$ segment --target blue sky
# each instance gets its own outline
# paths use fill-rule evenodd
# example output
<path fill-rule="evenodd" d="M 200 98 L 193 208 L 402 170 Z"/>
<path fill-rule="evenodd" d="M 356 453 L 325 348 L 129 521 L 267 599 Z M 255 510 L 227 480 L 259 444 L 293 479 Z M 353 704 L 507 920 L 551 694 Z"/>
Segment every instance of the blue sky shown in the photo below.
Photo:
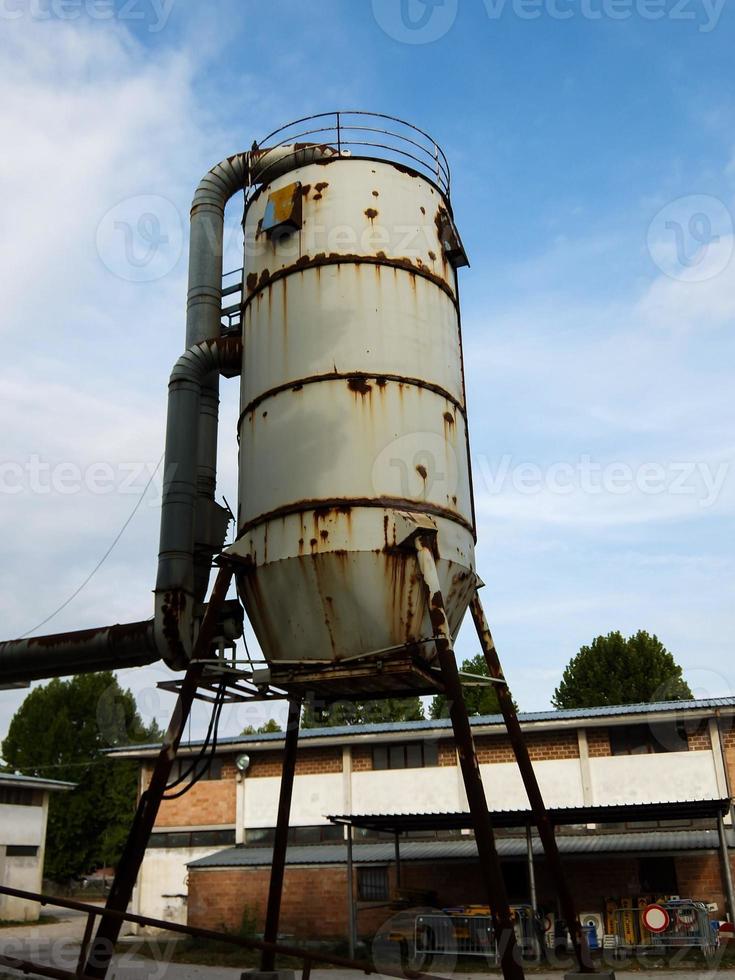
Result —
<path fill-rule="evenodd" d="M 269 4 L 232 0 L 0 0 L 4 204 L 0 243 L 4 274 L 0 380 L 5 424 L 1 431 L 3 564 L 0 573 L 0 634 L 23 634 L 64 601 L 88 575 L 126 520 L 162 452 L 166 378 L 183 341 L 188 206 L 193 188 L 209 166 L 292 118 L 339 107 L 372 109 L 402 116 L 434 134 L 452 164 L 454 211 L 473 265 L 461 274 L 468 393 L 485 599 L 507 672 L 522 708 L 546 707 L 563 668 L 582 643 L 610 629 L 655 631 L 678 658 L 698 695 L 733 692 L 733 414 L 735 141 L 732 61 L 735 13 L 719 0 L 448 0 L 432 7 L 421 0 L 273 0 Z M 157 478 L 116 548 L 87 586 L 46 628 L 62 630 L 147 617 L 154 574 L 160 482 Z M 169 241 L 147 281 L 126 267 L 111 230 L 120 219 L 132 223 L 151 200 Z M 236 391 L 230 384 L 222 407 L 221 490 L 234 500 Z M 171 703 L 154 688 L 165 672 L 153 667 L 121 676 L 139 696 L 143 713 L 165 719 Z M 229 210 L 228 265 L 240 265 L 237 206 Z M 24 695 L 0 692 L 0 735 Z M 229 734 L 256 718 L 233 710 L 224 722 Z M 457 646 L 463 656 L 477 651 L 469 627 Z"/>

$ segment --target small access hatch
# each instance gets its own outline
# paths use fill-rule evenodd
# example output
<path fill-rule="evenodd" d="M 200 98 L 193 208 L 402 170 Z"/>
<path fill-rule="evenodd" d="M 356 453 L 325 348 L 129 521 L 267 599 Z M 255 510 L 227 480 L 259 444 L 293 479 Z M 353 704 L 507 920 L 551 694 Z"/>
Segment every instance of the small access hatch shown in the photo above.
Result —
<path fill-rule="evenodd" d="M 262 223 L 262 230 L 270 239 L 283 237 L 302 227 L 303 199 L 301 190 L 302 186 L 301 182 L 295 182 L 269 194 Z"/>

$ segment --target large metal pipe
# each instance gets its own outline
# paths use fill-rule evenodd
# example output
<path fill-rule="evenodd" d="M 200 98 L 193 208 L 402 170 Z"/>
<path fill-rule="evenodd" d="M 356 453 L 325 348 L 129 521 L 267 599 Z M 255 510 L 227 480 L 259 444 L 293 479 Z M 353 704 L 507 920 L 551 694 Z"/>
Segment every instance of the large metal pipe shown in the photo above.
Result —
<path fill-rule="evenodd" d="M 153 620 L 133 624 L 117 625 L 40 637 L 25 638 L 0 643 L 0 678 L 4 684 L 24 682 L 46 678 L 145 665 L 161 659 L 154 638 Z"/>
<path fill-rule="evenodd" d="M 189 268 L 186 323 L 186 348 L 219 338 L 221 330 L 224 218 L 226 204 L 236 192 L 245 188 L 249 181 L 249 153 L 239 153 L 220 162 L 206 174 L 197 187 L 192 204 L 190 222 Z M 212 520 L 216 521 L 218 508 L 215 502 L 219 398 L 219 376 L 212 371 L 202 382 L 197 420 L 194 424 L 197 434 L 194 510 L 193 538 L 190 546 L 192 567 L 187 573 L 187 590 L 198 603 L 203 601 L 207 590 L 212 558 L 216 548 L 208 528 Z M 162 510 L 162 532 L 166 513 Z M 188 582 L 190 572 L 194 577 Z"/>
<path fill-rule="evenodd" d="M 219 338 L 204 341 L 188 349 L 177 361 L 170 377 L 158 569 L 155 593 L 155 641 L 160 654 L 170 666 L 183 669 L 191 658 L 196 607 L 200 600 L 195 588 L 195 553 L 197 508 L 198 443 L 201 438 L 201 394 L 212 377 L 218 378 L 220 373 L 235 375 L 241 371 L 242 345 L 238 338 Z M 210 541 L 219 536 L 221 549 L 227 529 L 228 519 L 225 511 L 219 529 L 210 524 Z"/>
<path fill-rule="evenodd" d="M 225 367 L 213 358 L 216 351 L 228 350 L 220 344 L 224 229 L 225 207 L 234 194 L 252 184 L 260 183 L 305 161 L 338 155 L 337 151 L 327 146 L 282 146 L 232 155 L 214 166 L 199 182 L 191 208 L 186 337 L 187 354 L 196 347 L 205 359 L 196 361 L 196 379 L 186 378 L 187 368 L 180 358 L 170 382 L 180 370 L 173 399 L 170 390 L 155 617 L 156 638 L 162 656 L 170 666 L 184 669 L 190 656 L 196 607 L 205 600 L 213 556 L 223 548 L 228 513 L 215 502 L 219 398 L 219 373 L 237 374 L 241 368 L 230 359 Z"/>
<path fill-rule="evenodd" d="M 221 332 L 224 219 L 226 205 L 235 194 L 250 185 L 269 181 L 285 171 L 315 160 L 338 155 L 337 150 L 327 146 L 284 146 L 261 149 L 255 147 L 249 152 L 236 154 L 215 165 L 201 180 L 194 195 L 190 216 L 190 234 L 186 329 L 186 348 L 218 338 Z M 222 543 L 212 539 L 211 529 L 221 521 L 221 510 L 215 502 L 219 398 L 219 376 L 213 373 L 202 382 L 199 414 L 194 545 L 194 597 L 196 602 L 203 602 L 207 592 L 212 556 L 219 551 Z"/>

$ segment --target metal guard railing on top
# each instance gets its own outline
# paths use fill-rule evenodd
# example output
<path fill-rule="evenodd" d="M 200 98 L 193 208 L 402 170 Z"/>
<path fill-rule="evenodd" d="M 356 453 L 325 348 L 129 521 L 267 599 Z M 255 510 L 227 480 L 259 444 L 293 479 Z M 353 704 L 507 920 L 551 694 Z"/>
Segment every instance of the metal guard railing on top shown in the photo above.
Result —
<path fill-rule="evenodd" d="M 294 145 L 295 154 L 305 143 L 314 143 L 332 148 L 338 153 L 400 162 L 431 179 L 448 198 L 450 193 L 451 177 L 448 160 L 442 148 L 428 133 L 397 117 L 359 110 L 340 110 L 301 118 L 275 130 L 256 143 L 264 151 L 259 164 L 266 162 L 263 172 L 267 179 L 267 153 L 283 146 Z"/>

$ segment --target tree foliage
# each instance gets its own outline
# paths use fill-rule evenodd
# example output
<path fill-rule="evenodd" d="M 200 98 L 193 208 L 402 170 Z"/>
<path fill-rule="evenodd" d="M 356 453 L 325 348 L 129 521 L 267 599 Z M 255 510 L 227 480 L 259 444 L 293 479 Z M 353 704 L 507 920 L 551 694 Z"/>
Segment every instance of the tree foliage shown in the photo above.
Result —
<path fill-rule="evenodd" d="M 263 724 L 257 727 L 250 725 L 246 726 L 241 733 L 243 735 L 251 735 L 283 732 L 281 725 L 276 720 L 271 718 Z"/>
<path fill-rule="evenodd" d="M 13 717 L 2 747 L 4 760 L 10 769 L 23 774 L 77 783 L 74 791 L 51 793 L 44 875 L 56 880 L 78 877 L 99 867 L 114 866 L 120 856 L 136 805 L 138 766 L 135 761 L 110 758 L 103 753 L 106 748 L 159 740 L 162 734 L 154 723 L 146 728 L 139 716 L 133 694 L 121 688 L 111 671 L 62 680 L 56 679 L 31 691 Z"/>
<path fill-rule="evenodd" d="M 490 684 L 484 685 L 476 685 L 463 681 L 463 692 L 468 714 L 472 716 L 491 715 L 500 713 L 496 687 Z M 484 677 L 489 677 L 488 666 L 482 653 L 463 661 L 460 670 L 463 672 Z M 437 719 L 449 717 L 449 707 L 445 695 L 440 694 L 434 696 L 430 706 L 430 718 Z"/>
<path fill-rule="evenodd" d="M 372 701 L 344 701 L 322 708 L 313 703 L 306 703 L 302 714 L 301 725 L 304 728 L 313 728 L 358 725 L 370 723 L 381 723 L 401 721 L 417 721 L 425 719 L 423 706 L 418 696 L 404 699 L 391 699 Z"/>
<path fill-rule="evenodd" d="M 626 639 L 619 631 L 595 638 L 589 646 L 583 646 L 566 668 L 552 699 L 555 708 L 572 708 L 671 700 L 684 700 L 692 698 L 692 692 L 682 676 L 682 669 L 657 637 L 643 630 Z"/>

